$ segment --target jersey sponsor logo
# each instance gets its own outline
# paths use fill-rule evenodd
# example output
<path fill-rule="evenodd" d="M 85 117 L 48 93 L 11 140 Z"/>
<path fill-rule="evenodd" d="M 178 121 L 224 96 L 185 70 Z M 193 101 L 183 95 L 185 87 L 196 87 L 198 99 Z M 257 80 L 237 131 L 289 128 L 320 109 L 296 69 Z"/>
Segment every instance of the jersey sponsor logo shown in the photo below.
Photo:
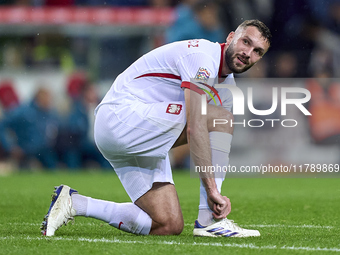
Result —
<path fill-rule="evenodd" d="M 167 108 L 166 113 L 172 114 L 179 115 L 182 109 L 182 105 L 180 104 L 169 104 Z"/>
<path fill-rule="evenodd" d="M 188 43 L 188 48 L 195 47 L 199 47 L 199 40 L 189 40 Z"/>
<path fill-rule="evenodd" d="M 205 83 L 207 82 L 210 76 L 210 73 L 206 68 L 200 67 L 198 70 L 194 79 L 197 80 L 201 81 Z"/>

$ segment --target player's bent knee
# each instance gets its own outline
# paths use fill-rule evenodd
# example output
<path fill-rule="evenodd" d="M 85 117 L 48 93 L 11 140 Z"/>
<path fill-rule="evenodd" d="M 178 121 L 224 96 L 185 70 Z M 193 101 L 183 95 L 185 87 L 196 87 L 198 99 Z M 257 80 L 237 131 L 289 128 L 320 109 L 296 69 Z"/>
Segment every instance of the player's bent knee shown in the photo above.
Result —
<path fill-rule="evenodd" d="M 184 223 L 183 218 L 180 220 L 176 221 L 175 225 L 173 222 L 172 226 L 172 229 L 173 235 L 177 235 L 181 234 L 184 228 Z"/>
<path fill-rule="evenodd" d="M 182 232 L 184 227 L 184 223 L 183 216 L 181 215 L 177 215 L 177 217 L 174 217 L 172 216 L 168 218 L 164 226 L 164 228 L 167 236 L 168 235 L 178 235 Z"/>
<path fill-rule="evenodd" d="M 171 226 L 171 228 L 169 232 L 170 234 L 168 235 L 180 235 L 182 233 L 184 226 L 185 225 L 181 225 L 177 224 L 179 225 Z"/>
<path fill-rule="evenodd" d="M 163 227 L 162 232 L 163 235 L 178 235 L 182 233 L 184 227 L 184 223 L 182 222 L 170 222 Z"/>
<path fill-rule="evenodd" d="M 155 235 L 179 235 L 183 231 L 184 225 L 184 221 L 182 216 L 180 217 L 168 217 L 161 222 L 154 222 L 154 224 L 150 233 L 150 234 Z"/>
<path fill-rule="evenodd" d="M 230 122 L 233 122 L 234 120 L 234 115 L 229 111 L 225 109 L 223 109 L 223 110 L 219 116 L 218 117 L 222 119 L 227 120 Z"/>
<path fill-rule="evenodd" d="M 210 132 L 215 131 L 224 132 L 232 134 L 233 132 L 233 128 L 234 118 L 233 114 L 229 111 L 221 107 L 212 106 L 210 112 L 211 113 L 208 117 L 208 131 Z"/>

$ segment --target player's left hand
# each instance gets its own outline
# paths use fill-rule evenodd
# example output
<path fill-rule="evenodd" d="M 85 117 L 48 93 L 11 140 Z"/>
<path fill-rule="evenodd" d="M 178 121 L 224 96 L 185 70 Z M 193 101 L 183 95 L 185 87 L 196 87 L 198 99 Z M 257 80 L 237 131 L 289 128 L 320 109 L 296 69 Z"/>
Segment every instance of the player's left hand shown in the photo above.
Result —
<path fill-rule="evenodd" d="M 231 206 L 230 199 L 225 196 L 222 196 L 216 189 L 216 192 L 214 192 L 208 193 L 208 197 L 207 198 L 209 207 L 213 212 L 212 214 L 215 219 L 224 219 L 231 211 Z"/>
<path fill-rule="evenodd" d="M 213 217 L 216 219 L 223 219 L 227 217 L 227 216 L 231 211 L 231 204 L 230 199 L 225 196 L 223 196 L 224 201 L 225 199 L 225 204 L 223 205 L 219 204 L 215 204 L 213 205 L 217 208 L 213 211 L 215 211 L 219 212 L 219 215 L 213 213 Z"/>

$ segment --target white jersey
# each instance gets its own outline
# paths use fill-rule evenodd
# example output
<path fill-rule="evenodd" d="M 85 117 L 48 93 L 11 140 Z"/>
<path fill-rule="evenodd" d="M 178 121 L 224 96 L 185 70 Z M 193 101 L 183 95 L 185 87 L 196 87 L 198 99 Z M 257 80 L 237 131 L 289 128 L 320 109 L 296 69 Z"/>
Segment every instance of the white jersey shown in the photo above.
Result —
<path fill-rule="evenodd" d="M 224 46 L 217 43 L 212 43 L 206 40 L 191 40 L 172 43 L 158 48 L 141 57 L 121 74 L 117 78 L 96 110 L 96 117 L 94 131 L 96 144 L 103 155 L 114 168 L 125 189 L 133 202 L 150 190 L 154 182 L 173 183 L 170 161 L 168 153 L 183 131 L 186 124 L 186 118 L 184 88 L 189 88 L 201 94 L 206 93 L 211 105 L 215 99 L 218 105 L 222 104 L 226 109 L 230 110 L 232 105 L 232 95 L 228 88 L 214 90 L 213 85 L 218 83 L 218 79 L 222 65 L 222 54 Z M 234 84 L 234 79 L 232 74 L 225 79 L 223 83 Z M 213 101 L 210 97 L 216 97 Z"/>
<path fill-rule="evenodd" d="M 104 104 L 129 104 L 137 100 L 146 103 L 170 102 L 175 101 L 184 101 L 184 88 L 194 88 L 189 86 L 193 84 L 197 92 L 207 91 L 211 92 L 216 90 L 212 89 L 218 82 L 222 67 L 222 55 L 224 44 L 214 43 L 202 39 L 196 40 L 182 41 L 168 44 L 153 50 L 143 56 L 136 61 L 122 73 L 118 76 L 98 107 Z M 232 106 L 232 95 L 228 89 L 217 89 L 219 95 L 223 106 L 230 111 Z M 234 77 L 231 73 L 222 83 L 235 85 Z M 212 104 L 210 96 L 207 93 L 207 97 Z M 220 105 L 219 100 L 215 99 Z"/>

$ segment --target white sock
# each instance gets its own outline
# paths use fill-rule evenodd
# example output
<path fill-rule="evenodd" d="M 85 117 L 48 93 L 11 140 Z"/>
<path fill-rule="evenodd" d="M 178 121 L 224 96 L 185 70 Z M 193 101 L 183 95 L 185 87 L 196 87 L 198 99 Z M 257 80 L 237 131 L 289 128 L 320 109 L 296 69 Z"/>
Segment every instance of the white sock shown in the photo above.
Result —
<path fill-rule="evenodd" d="M 72 206 L 76 211 L 76 216 L 85 216 L 88 204 L 88 200 L 86 196 L 79 195 L 78 193 L 75 193 L 71 195 L 72 202 Z"/>
<path fill-rule="evenodd" d="M 232 138 L 232 135 L 228 133 L 218 132 L 210 132 L 209 135 L 210 139 L 210 143 L 212 151 L 212 165 L 216 167 L 217 170 L 217 165 L 221 167 L 229 165 L 229 156 Z M 213 219 L 212 212 L 208 205 L 207 198 L 207 194 L 202 182 L 201 180 L 200 187 L 200 200 L 198 218 L 199 223 L 205 226 L 212 224 L 214 222 Z M 215 174 L 216 178 L 215 179 L 217 189 L 221 192 L 222 183 L 224 179 L 226 173 L 221 173 Z"/>
<path fill-rule="evenodd" d="M 131 233 L 145 235 L 149 235 L 151 228 L 152 220 L 149 215 L 133 203 L 118 203 L 96 199 L 95 199 L 77 194 L 73 194 L 72 197 L 73 207 L 77 212 L 77 216 L 84 216 L 93 218 L 101 220 L 108 223 L 112 226 L 121 230 Z M 86 209 L 84 209 L 86 204 Z"/>

